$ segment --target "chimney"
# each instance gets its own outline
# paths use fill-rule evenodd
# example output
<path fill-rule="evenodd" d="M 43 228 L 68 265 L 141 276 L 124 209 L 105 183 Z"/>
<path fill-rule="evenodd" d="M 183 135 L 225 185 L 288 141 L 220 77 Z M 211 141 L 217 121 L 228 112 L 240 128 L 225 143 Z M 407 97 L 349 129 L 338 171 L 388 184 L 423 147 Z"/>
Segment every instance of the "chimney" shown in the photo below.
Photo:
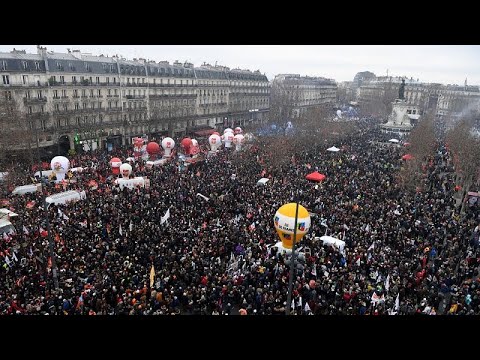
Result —
<path fill-rule="evenodd" d="M 46 56 L 47 50 L 47 48 L 46 47 L 42 47 L 39 45 L 37 45 L 37 54 L 42 56 Z"/>

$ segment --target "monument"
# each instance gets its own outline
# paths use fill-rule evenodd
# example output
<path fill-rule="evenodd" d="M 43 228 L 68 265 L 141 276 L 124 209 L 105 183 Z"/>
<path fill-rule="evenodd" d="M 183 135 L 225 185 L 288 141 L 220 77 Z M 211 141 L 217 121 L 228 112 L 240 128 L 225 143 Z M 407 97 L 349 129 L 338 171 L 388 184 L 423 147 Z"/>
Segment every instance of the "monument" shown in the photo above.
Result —
<path fill-rule="evenodd" d="M 399 93 L 398 97 L 392 104 L 392 112 L 389 116 L 386 123 L 381 126 L 384 132 L 391 133 L 396 135 L 403 136 L 409 133 L 415 124 L 418 120 L 420 116 L 418 107 L 414 105 L 410 105 L 406 103 L 405 98 L 405 80 L 402 78 L 402 82 L 399 88 Z"/>

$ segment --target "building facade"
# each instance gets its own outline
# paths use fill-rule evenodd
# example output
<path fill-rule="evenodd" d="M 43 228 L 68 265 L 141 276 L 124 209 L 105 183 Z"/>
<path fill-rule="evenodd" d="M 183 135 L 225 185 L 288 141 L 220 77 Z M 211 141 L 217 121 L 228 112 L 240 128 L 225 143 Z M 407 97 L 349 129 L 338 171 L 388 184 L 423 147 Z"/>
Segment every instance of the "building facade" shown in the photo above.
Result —
<path fill-rule="evenodd" d="M 28 54 L 24 51 L 15 50 L 9 53 L 0 53 L 0 89 L 2 102 L 15 103 L 17 111 L 15 122 L 24 122 L 29 129 L 35 132 L 40 148 L 60 144 L 68 148 L 75 148 L 75 139 L 90 144 L 90 148 L 107 148 L 130 143 L 133 137 L 145 134 L 179 136 L 192 131 L 204 128 L 214 128 L 228 122 L 230 126 L 240 126 L 252 119 L 250 110 L 256 109 L 259 114 L 254 120 L 261 120 L 268 115 L 270 91 L 268 79 L 258 71 L 232 70 L 226 67 L 205 65 L 196 68 L 190 63 L 148 61 L 144 59 L 129 60 L 119 57 L 95 56 L 74 50 L 67 53 L 48 52 L 45 47 L 37 47 L 37 54 Z"/>
<path fill-rule="evenodd" d="M 318 77 L 301 76 L 297 74 L 280 74 L 275 77 L 272 86 L 272 94 L 275 93 L 275 98 L 276 106 L 280 108 L 278 112 L 280 117 L 297 118 L 307 112 L 307 110 L 312 108 L 333 105 L 336 103 L 337 95 L 337 85 L 334 80 Z"/>

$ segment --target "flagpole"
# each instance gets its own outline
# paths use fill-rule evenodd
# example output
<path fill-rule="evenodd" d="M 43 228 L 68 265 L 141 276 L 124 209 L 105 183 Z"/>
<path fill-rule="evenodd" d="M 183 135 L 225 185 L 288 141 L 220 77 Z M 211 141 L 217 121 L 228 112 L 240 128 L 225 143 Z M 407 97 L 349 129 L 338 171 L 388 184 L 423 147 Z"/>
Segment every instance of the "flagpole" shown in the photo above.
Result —
<path fill-rule="evenodd" d="M 295 260 L 295 249 L 296 241 L 297 225 L 298 217 L 299 205 L 298 198 L 296 204 L 295 221 L 293 239 L 292 254 L 290 264 L 290 271 L 289 284 L 287 298 L 286 315 L 290 315 L 290 310 L 292 298 L 293 283 L 294 273 L 296 271 Z"/>

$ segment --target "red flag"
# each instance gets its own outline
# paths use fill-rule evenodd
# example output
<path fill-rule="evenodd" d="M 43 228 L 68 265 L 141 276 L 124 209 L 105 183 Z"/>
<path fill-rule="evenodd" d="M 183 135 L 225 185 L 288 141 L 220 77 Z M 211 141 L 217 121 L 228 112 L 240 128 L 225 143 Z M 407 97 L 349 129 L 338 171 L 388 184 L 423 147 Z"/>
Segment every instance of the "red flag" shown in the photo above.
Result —
<path fill-rule="evenodd" d="M 46 230 L 41 227 L 40 227 L 39 231 L 41 236 L 43 237 L 47 237 L 48 233 Z"/>
<path fill-rule="evenodd" d="M 26 206 L 27 209 L 32 209 L 35 205 L 35 201 L 31 201 L 27 203 Z"/>

